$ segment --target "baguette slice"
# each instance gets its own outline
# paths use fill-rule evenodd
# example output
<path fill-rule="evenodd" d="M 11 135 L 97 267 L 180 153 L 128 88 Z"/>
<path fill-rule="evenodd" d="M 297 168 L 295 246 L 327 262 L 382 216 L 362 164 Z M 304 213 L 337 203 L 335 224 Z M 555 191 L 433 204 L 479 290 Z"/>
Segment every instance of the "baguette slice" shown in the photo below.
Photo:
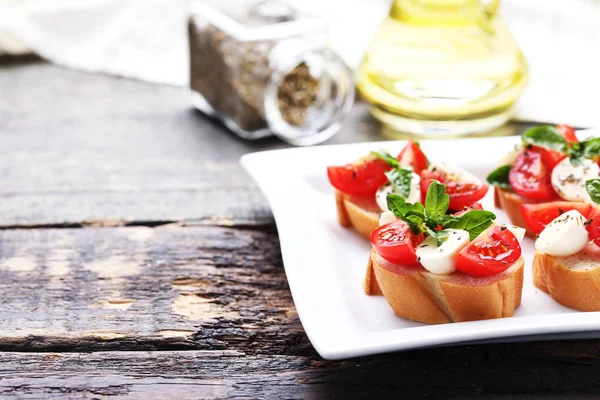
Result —
<path fill-rule="evenodd" d="M 342 193 L 336 190 L 335 194 L 338 220 L 343 227 L 353 227 L 359 234 L 369 240 L 371 232 L 379 226 L 379 213 L 367 210 L 353 203 Z"/>
<path fill-rule="evenodd" d="M 552 296 L 556 301 L 565 306 L 582 311 L 600 311 L 600 257 L 587 255 L 585 250 L 575 255 L 564 257 L 556 257 L 536 252 L 533 262 L 533 271 L 534 285 L 538 288 Z"/>
<path fill-rule="evenodd" d="M 473 277 L 458 272 L 448 275 L 438 275 L 430 273 L 420 266 L 402 266 L 391 264 L 372 251 L 367 269 L 364 289 L 367 294 L 372 295 L 382 294 L 386 299 L 395 313 L 399 316 L 410 320 L 427 323 L 440 323 L 468 321 L 508 317 L 513 316 L 515 310 L 521 303 L 523 280 L 524 261 L 522 257 L 512 266 L 502 273 L 489 277 Z"/>
<path fill-rule="evenodd" d="M 513 225 L 525 228 L 527 236 L 535 238 L 536 234 L 528 228 L 523 216 L 521 209 L 521 204 L 536 204 L 544 201 L 533 200 L 526 198 L 512 191 L 495 187 L 494 199 L 496 207 L 503 209 L 509 218 Z"/>

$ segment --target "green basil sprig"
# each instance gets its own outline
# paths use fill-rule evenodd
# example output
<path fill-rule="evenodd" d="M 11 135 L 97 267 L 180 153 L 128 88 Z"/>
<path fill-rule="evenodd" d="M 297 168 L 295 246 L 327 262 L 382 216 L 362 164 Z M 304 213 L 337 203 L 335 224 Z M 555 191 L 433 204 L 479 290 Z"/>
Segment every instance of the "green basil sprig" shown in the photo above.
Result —
<path fill-rule="evenodd" d="M 469 232 L 470 239 L 473 240 L 492 224 L 496 217 L 492 212 L 480 210 L 471 210 L 460 216 L 447 215 L 449 200 L 445 185 L 433 179 L 428 189 L 424 206 L 420 203 L 408 203 L 403 197 L 393 194 L 387 195 L 387 206 L 394 213 L 396 217 L 406 222 L 414 234 L 423 234 L 433 236 L 438 247 L 447 239 L 447 233 L 442 229 L 463 229 Z"/>
<path fill-rule="evenodd" d="M 374 150 L 371 154 L 384 161 L 393 169 L 389 170 L 385 174 L 389 181 L 399 194 L 406 198 L 409 196 L 411 188 L 412 174 L 412 168 L 408 167 L 403 167 L 399 164 L 398 160 L 385 151 L 381 150 L 377 152 Z"/>
<path fill-rule="evenodd" d="M 590 158 L 600 156 L 600 137 L 592 137 L 577 143 L 569 143 L 555 126 L 545 125 L 530 128 L 522 134 L 522 140 L 527 145 L 532 145 L 561 152 L 567 154 L 574 166 L 578 166 L 586 158 Z"/>
<path fill-rule="evenodd" d="M 431 219 L 438 219 L 442 216 L 445 215 L 449 207 L 449 196 L 446 192 L 446 186 L 435 179 L 430 185 L 427 192 L 425 202 L 425 209 L 427 216 Z"/>
<path fill-rule="evenodd" d="M 391 184 L 395 187 L 396 191 L 402 195 L 403 197 L 408 198 L 411 190 L 412 170 L 403 168 L 395 168 L 391 170 L 386 172 L 385 174 Z"/>
<path fill-rule="evenodd" d="M 530 128 L 522 134 L 522 141 L 526 144 L 542 147 L 565 153 L 567 152 L 569 148 L 568 143 L 564 137 L 555 126 L 545 125 L 541 125 Z"/>
<path fill-rule="evenodd" d="M 481 210 L 473 210 L 464 214 L 456 220 L 450 220 L 443 228 L 458 229 L 462 229 L 468 231 L 470 236 L 470 240 L 474 239 L 490 226 L 491 226 L 496 217 L 495 214 L 489 211 Z"/>
<path fill-rule="evenodd" d="M 371 153 L 370 154 L 386 162 L 389 166 L 393 168 L 400 167 L 399 161 L 394 157 L 384 150 L 379 150 L 381 151 L 371 151 Z"/>

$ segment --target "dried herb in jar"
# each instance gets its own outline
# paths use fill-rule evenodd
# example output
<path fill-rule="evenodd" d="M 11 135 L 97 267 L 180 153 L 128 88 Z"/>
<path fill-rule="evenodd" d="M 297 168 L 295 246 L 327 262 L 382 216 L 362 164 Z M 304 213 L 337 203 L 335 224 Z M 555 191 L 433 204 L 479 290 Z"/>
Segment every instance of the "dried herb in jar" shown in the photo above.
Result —
<path fill-rule="evenodd" d="M 316 97 L 319 87 L 319 81 L 311 76 L 308 66 L 304 63 L 301 63 L 288 73 L 284 77 L 278 90 L 277 99 L 278 105 L 284 120 L 288 123 L 295 126 L 302 126 L 307 116 L 307 112 L 316 99 Z"/>
<path fill-rule="evenodd" d="M 274 71 L 269 65 L 269 56 L 272 48 L 279 43 L 273 40 L 251 41 L 238 41 L 213 25 L 197 26 L 192 17 L 189 22 L 190 64 L 190 88 L 200 94 L 217 114 L 228 117 L 235 125 L 245 131 L 255 131 L 268 127 L 265 117 L 264 102 L 265 92 Z M 277 103 L 284 120 L 293 126 L 302 126 L 319 90 L 319 80 L 312 76 L 307 65 L 302 62 L 283 77 L 277 92 Z"/>

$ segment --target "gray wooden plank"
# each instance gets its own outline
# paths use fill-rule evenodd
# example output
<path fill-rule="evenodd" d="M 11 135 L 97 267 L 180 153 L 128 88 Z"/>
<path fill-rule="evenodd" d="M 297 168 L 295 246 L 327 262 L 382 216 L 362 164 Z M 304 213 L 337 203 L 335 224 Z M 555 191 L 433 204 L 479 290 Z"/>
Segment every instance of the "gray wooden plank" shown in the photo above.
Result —
<path fill-rule="evenodd" d="M 252 143 L 242 141 L 191 108 L 185 90 L 65 69 L 39 62 L 22 65 L 6 65 L 0 68 L 0 156 L 0 225 L 78 222 L 91 219 L 156 220 L 191 220 L 209 221 L 212 217 L 244 222 L 271 220 L 271 214 L 265 200 L 249 177 L 238 164 L 239 156 L 249 152 L 288 147 L 274 138 Z M 377 136 L 360 134 L 350 128 L 330 143 L 371 139 Z M 358 122 L 366 118 L 364 109 L 354 117 Z"/>
<path fill-rule="evenodd" d="M 310 398 L 402 397 L 463 398 L 469 397 L 500 398 L 593 398 L 600 385 L 600 380 L 595 370 L 599 365 L 598 359 L 581 358 L 576 348 L 549 361 L 535 358 L 536 352 L 523 346 L 495 345 L 452 349 L 434 349 L 389 355 L 376 360 L 369 358 L 339 362 L 318 361 L 308 357 L 288 355 L 249 355 L 234 351 L 96 352 L 88 353 L 0 353 L 0 396 L 5 397 L 32 398 L 77 398 L 101 396 L 144 398 Z"/>
<path fill-rule="evenodd" d="M 239 157 L 245 153 L 290 147 L 274 138 L 246 143 L 191 108 L 186 91 L 179 88 L 156 85 L 66 69 L 39 62 L 24 63 L 0 63 L 0 226 L 82 223 L 89 220 L 152 221 L 195 220 L 205 224 L 220 220 L 243 224 L 271 223 L 272 217 L 268 205 L 256 186 L 238 164 Z M 381 140 L 385 139 L 368 114 L 368 105 L 358 102 L 342 131 L 326 143 L 332 144 Z"/>
<path fill-rule="evenodd" d="M 155 228 L 142 227 L 69 229 L 13 229 L 0 231 L 0 333 L 0 349 L 29 351 L 38 350 L 83 351 L 103 349 L 235 349 L 250 352 L 284 353 L 309 351 L 310 347 L 296 314 L 282 266 L 276 233 L 252 230 L 214 227 L 182 227 L 168 225 Z"/>
<path fill-rule="evenodd" d="M 204 219 L 217 216 L 228 218 L 235 216 L 251 220 L 271 217 L 263 197 L 237 164 L 237 157 L 251 149 L 189 108 L 185 92 L 177 88 L 153 85 L 63 69 L 42 63 L 4 67 L 0 75 L 0 160 L 0 174 L 2 181 L 0 192 L 0 224 L 55 223 L 99 219 L 149 220 Z M 243 198 L 245 202 L 221 200 L 230 197 Z"/>

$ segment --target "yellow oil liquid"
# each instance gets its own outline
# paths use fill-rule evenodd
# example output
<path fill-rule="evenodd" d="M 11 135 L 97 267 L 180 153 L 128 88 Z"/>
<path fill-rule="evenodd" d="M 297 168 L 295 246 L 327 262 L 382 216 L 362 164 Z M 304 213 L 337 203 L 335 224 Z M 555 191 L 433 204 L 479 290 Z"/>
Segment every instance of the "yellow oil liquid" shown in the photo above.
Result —
<path fill-rule="evenodd" d="M 372 113 L 388 130 L 423 136 L 453 136 L 479 133 L 493 129 L 503 124 L 510 118 L 512 106 L 525 88 L 527 77 L 527 67 L 524 58 L 505 25 L 494 15 L 499 1 L 447 0 L 396 0 L 387 19 L 381 24 L 357 72 L 357 86 L 363 97 L 373 104 Z"/>

